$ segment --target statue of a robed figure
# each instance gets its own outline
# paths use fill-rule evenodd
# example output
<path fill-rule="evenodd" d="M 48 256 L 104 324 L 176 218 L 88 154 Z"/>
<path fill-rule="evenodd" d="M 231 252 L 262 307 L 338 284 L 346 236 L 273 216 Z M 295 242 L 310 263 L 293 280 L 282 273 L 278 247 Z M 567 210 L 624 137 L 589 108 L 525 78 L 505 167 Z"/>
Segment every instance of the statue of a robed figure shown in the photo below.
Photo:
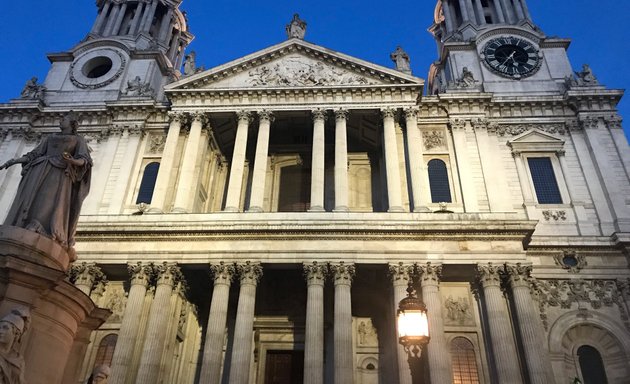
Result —
<path fill-rule="evenodd" d="M 82 203 L 89 192 L 92 162 L 87 144 L 84 138 L 76 133 L 79 123 L 74 113 L 70 112 L 60 122 L 60 132 L 46 136 L 36 148 L 21 157 L 10 160 L 0 166 L 0 170 L 22 163 L 22 178 L 15 198 L 4 224 L 24 228 L 50 238 L 57 242 L 67 249 L 74 259 L 74 237 Z"/>

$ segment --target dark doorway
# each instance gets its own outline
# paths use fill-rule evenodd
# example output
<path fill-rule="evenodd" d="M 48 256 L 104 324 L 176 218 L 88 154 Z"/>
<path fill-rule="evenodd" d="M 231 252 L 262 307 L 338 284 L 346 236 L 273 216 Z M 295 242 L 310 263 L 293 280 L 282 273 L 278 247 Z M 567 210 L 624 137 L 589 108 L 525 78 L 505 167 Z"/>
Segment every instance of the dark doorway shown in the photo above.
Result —
<path fill-rule="evenodd" d="M 306 212 L 310 206 L 310 169 L 307 169 L 300 165 L 283 167 L 281 171 L 278 212 Z"/>
<path fill-rule="evenodd" d="M 303 351 L 284 350 L 269 350 L 266 355 L 265 379 L 264 384 L 303 384 L 303 375 L 304 353 Z"/>

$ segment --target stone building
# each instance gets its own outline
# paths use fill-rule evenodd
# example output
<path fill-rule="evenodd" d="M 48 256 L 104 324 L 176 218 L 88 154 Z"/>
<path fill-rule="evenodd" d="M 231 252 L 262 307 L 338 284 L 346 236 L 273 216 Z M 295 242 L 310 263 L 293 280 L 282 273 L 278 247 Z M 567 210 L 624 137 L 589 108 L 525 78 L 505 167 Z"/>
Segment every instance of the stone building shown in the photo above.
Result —
<path fill-rule="evenodd" d="M 306 24 L 296 16 L 287 27 L 288 40 L 209 70 L 196 66 L 194 52 L 184 53 L 193 37 L 177 0 L 97 0 L 98 16 L 87 38 L 67 52 L 50 54 L 51 68 L 42 86 L 31 79 L 18 99 L 0 105 L 0 163 L 31 150 L 43 136 L 56 131 L 60 115 L 72 109 L 82 116 L 80 133 L 88 139 L 94 161 L 91 192 L 83 206 L 76 246 L 79 257 L 68 278 L 113 316 L 88 339 L 77 337 L 63 383 L 81 383 L 97 363 L 112 365 L 111 383 L 257 383 L 392 383 L 411 383 L 406 354 L 396 340 L 395 310 L 411 280 L 428 308 L 431 340 L 426 350 L 425 375 L 433 383 L 570 383 L 577 377 L 584 383 L 626 383 L 630 374 L 630 278 L 628 247 L 630 243 L 630 152 L 616 107 L 624 92 L 600 85 L 587 64 L 575 73 L 567 57 L 568 39 L 546 36 L 531 18 L 525 0 L 438 0 L 431 29 L 440 52 L 426 81 L 411 74 L 407 55 L 399 48 L 391 55 L 396 69 L 382 67 L 305 41 Z M 0 220 L 6 215 L 21 176 L 18 168 L 0 172 Z"/>

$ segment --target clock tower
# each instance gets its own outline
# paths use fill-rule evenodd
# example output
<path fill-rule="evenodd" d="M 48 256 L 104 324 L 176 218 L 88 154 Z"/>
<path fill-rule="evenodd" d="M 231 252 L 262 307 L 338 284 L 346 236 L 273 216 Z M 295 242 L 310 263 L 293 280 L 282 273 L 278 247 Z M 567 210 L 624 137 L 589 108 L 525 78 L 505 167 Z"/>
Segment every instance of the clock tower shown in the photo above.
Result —
<path fill-rule="evenodd" d="M 429 75 L 429 88 L 431 93 L 458 92 L 489 92 L 504 95 L 541 94 L 553 94 L 564 91 L 567 77 L 572 76 L 573 72 L 566 52 L 571 40 L 547 36 L 533 23 L 526 0 L 439 0 L 436 6 L 433 25 L 429 29 L 436 39 L 439 52 L 439 60 L 432 65 Z"/>

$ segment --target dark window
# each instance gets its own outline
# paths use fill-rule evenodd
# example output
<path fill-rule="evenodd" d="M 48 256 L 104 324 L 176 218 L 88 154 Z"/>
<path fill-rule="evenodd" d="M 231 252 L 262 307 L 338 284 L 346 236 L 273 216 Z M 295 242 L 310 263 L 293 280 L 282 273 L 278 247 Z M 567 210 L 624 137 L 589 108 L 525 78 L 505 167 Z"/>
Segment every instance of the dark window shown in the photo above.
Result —
<path fill-rule="evenodd" d="M 281 169 L 278 210 L 280 212 L 306 212 L 310 207 L 310 177 L 311 171 L 301 165 L 286 166 Z"/>
<path fill-rule="evenodd" d="M 97 350 L 94 366 L 104 365 L 111 366 L 114 351 L 117 341 L 118 336 L 115 334 L 109 334 L 102 339 Z"/>
<path fill-rule="evenodd" d="M 428 162 L 428 171 L 432 202 L 435 203 L 445 202 L 449 203 L 452 202 L 451 198 L 448 174 L 446 165 L 442 160 L 434 159 Z"/>
<path fill-rule="evenodd" d="M 157 177 L 160 163 L 156 162 L 152 162 L 147 165 L 144 170 L 141 184 L 136 202 L 136 204 L 143 203 L 150 204 L 152 199 Z"/>
<path fill-rule="evenodd" d="M 450 344 L 450 350 L 452 362 L 453 376 L 453 384 L 479 384 L 479 378 L 476 361 L 474 347 L 470 341 L 463 337 L 455 337 Z"/>
<path fill-rule="evenodd" d="M 579 347 L 577 353 L 583 380 L 583 384 L 606 384 L 608 383 L 602 358 L 598 350 L 591 346 L 585 345 Z"/>
<path fill-rule="evenodd" d="M 550 157 L 529 157 L 528 162 L 533 182 L 537 197 L 538 203 L 543 204 L 561 204 L 562 200 L 551 161 Z"/>

